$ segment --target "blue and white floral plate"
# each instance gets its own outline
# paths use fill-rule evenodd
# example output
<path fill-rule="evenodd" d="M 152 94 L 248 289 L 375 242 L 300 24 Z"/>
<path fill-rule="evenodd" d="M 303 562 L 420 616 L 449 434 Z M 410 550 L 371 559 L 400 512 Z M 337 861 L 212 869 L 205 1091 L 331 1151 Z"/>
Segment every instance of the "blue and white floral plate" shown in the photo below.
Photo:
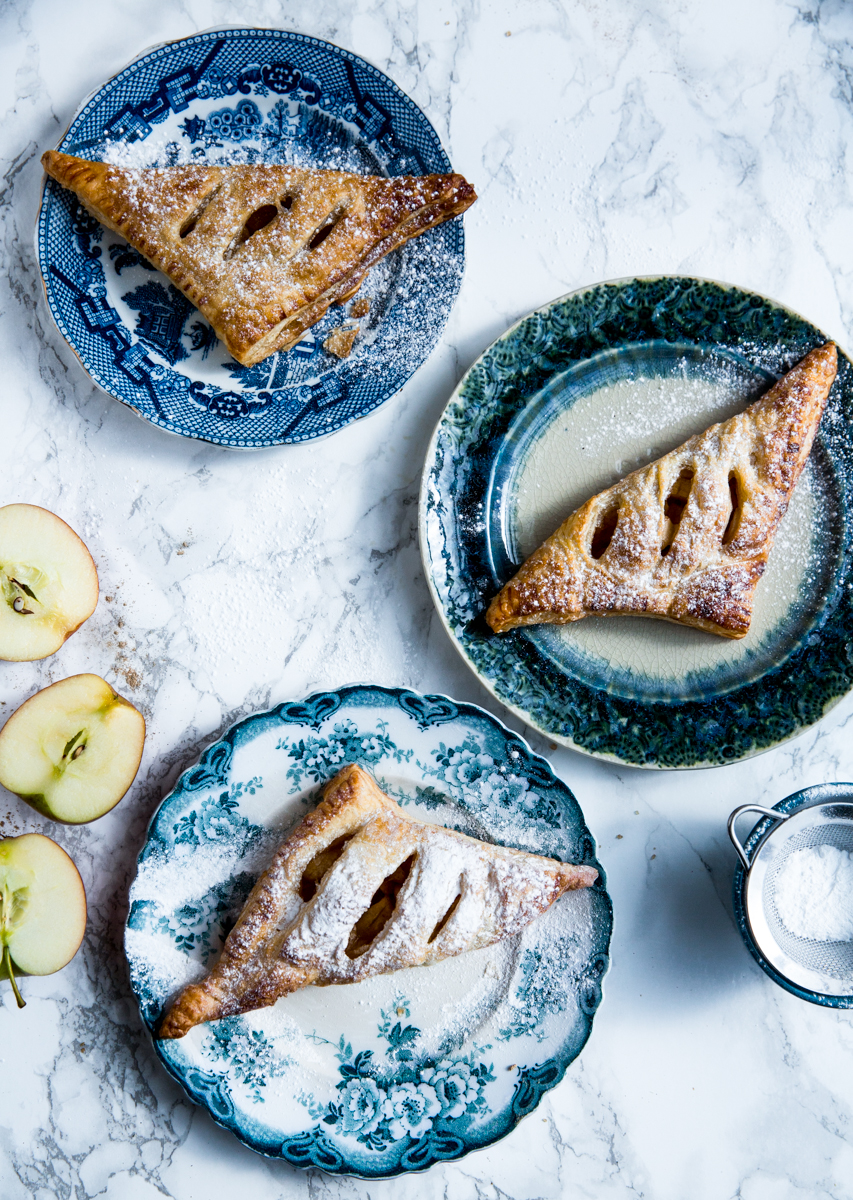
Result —
<path fill-rule="evenodd" d="M 47 179 L 37 227 L 36 248 L 49 308 L 60 330 L 95 383 L 146 419 L 174 433 L 243 449 L 309 440 L 332 432 L 370 412 L 400 389 L 436 345 L 460 286 L 465 253 L 461 217 L 442 224 L 393 253 L 371 271 L 361 291 L 372 303 L 350 358 L 340 361 L 321 345 L 343 310 L 328 313 L 294 348 L 247 369 L 232 359 L 198 310 L 140 255 L 86 213 L 71 193 Z M 449 172 L 452 168 L 428 119 L 390 79 L 354 54 L 315 38 L 273 29 L 224 28 L 165 44 L 147 51 L 85 100 L 57 148 L 69 154 L 142 167 L 185 163 L 277 162 L 390 176 Z"/>
<path fill-rule="evenodd" d="M 523 319 L 492 345 L 464 377 L 439 422 L 427 454 L 421 494 L 420 531 L 424 567 L 439 613 L 454 644 L 494 696 L 532 726 L 568 747 L 645 768 L 716 766 L 758 753 L 807 729 L 853 687 L 853 574 L 853 365 L 843 354 L 815 445 L 782 524 L 756 596 L 752 628 L 742 641 L 720 638 L 692 628 L 636 617 L 591 618 L 566 626 L 538 625 L 496 637 L 482 620 L 485 607 L 520 564 L 581 502 L 710 425 L 739 411 L 827 336 L 796 314 L 761 296 L 722 284 L 684 277 L 653 277 L 595 285 L 564 297 Z"/>
<path fill-rule="evenodd" d="M 562 1077 L 589 1037 L 607 963 L 613 912 L 602 874 L 593 889 L 569 893 L 515 939 L 425 968 L 403 971 L 348 986 L 305 989 L 257 1012 L 197 1027 L 181 1040 L 153 1043 L 166 1068 L 213 1117 L 255 1150 L 303 1166 L 375 1179 L 418 1170 L 494 1143 L 512 1129 Z M 239 722 L 182 775 L 151 823 L 132 889 L 125 941 L 132 986 L 151 1032 L 174 994 L 212 964 L 255 879 L 282 838 L 319 800 L 320 786 L 348 762 L 360 762 L 386 791 L 415 815 L 487 840 L 598 868 L 595 845 L 572 793 L 524 741 L 476 706 L 379 686 L 350 686 L 257 714 Z"/>

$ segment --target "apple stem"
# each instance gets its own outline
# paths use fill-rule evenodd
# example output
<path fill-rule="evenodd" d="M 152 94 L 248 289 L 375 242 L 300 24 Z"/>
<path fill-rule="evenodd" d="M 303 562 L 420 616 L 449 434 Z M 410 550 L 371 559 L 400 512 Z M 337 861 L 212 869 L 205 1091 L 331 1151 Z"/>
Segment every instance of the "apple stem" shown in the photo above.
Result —
<path fill-rule="evenodd" d="M 18 1006 L 20 1010 L 27 1005 L 21 994 L 15 978 L 10 951 L 8 945 L 3 945 L 2 964 L 5 966 L 13 991 Z"/>

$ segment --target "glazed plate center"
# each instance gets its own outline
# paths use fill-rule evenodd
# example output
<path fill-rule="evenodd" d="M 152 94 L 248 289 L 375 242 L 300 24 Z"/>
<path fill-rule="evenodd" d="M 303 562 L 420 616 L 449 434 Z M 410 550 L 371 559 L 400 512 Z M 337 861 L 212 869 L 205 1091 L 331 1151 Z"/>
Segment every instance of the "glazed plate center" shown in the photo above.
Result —
<path fill-rule="evenodd" d="M 496 458 L 489 493 L 488 531 L 493 569 L 501 582 L 585 500 L 683 443 L 693 435 L 743 409 L 772 385 L 774 377 L 719 349 L 651 342 L 605 351 L 553 378 L 514 421 Z M 738 641 L 664 621 L 640 617 L 590 617 L 566 626 L 532 626 L 522 632 L 559 670 L 619 696 L 654 701 L 710 698 L 751 682 L 788 657 L 812 631 L 836 569 L 839 547 L 829 518 L 838 505 L 831 467 L 817 442 L 777 533 L 766 571 L 756 591 L 751 631 Z"/>

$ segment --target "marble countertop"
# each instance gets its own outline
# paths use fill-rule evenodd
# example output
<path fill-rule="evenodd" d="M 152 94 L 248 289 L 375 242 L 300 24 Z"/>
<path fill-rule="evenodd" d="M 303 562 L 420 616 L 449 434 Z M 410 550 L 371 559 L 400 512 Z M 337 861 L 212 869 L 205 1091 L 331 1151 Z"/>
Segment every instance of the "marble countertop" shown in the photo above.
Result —
<path fill-rule="evenodd" d="M 771 1200 L 853 1197 L 853 1024 L 850 1013 L 817 1009 L 777 989 L 748 956 L 733 921 L 730 892 L 735 859 L 724 830 L 729 810 L 746 800 L 771 805 L 802 786 L 853 777 L 853 696 L 809 732 L 768 754 L 722 769 L 680 774 L 610 766 L 530 738 L 577 795 L 598 844 L 616 911 L 611 969 L 591 1040 L 563 1081 L 508 1138 L 491 1148 L 409 1179 L 380 1185 L 307 1173 L 255 1156 L 192 1104 L 158 1065 L 131 996 L 121 944 L 128 886 L 147 822 L 180 770 L 241 714 L 316 690 L 364 680 L 446 693 L 507 718 L 458 657 L 434 611 L 422 572 L 416 533 L 420 472 L 430 433 L 459 376 L 494 338 L 523 313 L 581 285 L 604 279 L 670 271 L 731 281 L 787 303 L 851 350 L 853 319 L 850 157 L 853 152 L 853 7 L 842 0 L 550 0 L 385 0 L 246 0 L 7 0 L 0 8 L 0 362 L 0 504 L 26 500 L 59 512 L 86 539 L 100 570 L 101 601 L 93 618 L 52 659 L 0 666 L 0 721 L 38 687 L 82 670 L 100 672 L 145 711 L 149 731 L 141 770 L 126 800 L 93 826 L 55 827 L 0 788 L 0 835 L 43 830 L 73 853 L 89 893 L 89 930 L 73 964 L 53 977 L 26 980 L 27 1008 L 19 1012 L 6 984 L 0 990 L 0 1196 L 192 1200 L 214 1196 L 442 1196 L 454 1200 L 569 1196 Z M 227 22 L 283 26 L 335 41 L 376 63 L 427 112 L 457 168 L 476 184 L 481 199 L 466 219 L 468 264 L 460 297 L 439 348 L 401 391 L 373 415 L 316 444 L 240 454 L 170 436 L 142 422 L 93 386 L 45 313 L 31 241 L 41 184 L 40 151 L 55 144 L 82 97 L 148 45 Z"/>

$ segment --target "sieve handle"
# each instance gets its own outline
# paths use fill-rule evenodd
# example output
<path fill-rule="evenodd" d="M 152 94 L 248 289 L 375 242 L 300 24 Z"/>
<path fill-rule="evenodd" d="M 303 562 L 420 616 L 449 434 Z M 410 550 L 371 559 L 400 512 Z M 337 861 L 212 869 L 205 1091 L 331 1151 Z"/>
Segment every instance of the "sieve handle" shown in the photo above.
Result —
<path fill-rule="evenodd" d="M 790 814 L 781 813 L 776 810 L 753 804 L 747 804 L 738 807 L 731 814 L 728 820 L 728 833 L 735 849 L 746 871 L 750 870 L 750 863 L 745 850 L 735 831 L 735 823 L 738 817 L 748 812 L 756 812 L 780 822 L 786 820 Z"/>

